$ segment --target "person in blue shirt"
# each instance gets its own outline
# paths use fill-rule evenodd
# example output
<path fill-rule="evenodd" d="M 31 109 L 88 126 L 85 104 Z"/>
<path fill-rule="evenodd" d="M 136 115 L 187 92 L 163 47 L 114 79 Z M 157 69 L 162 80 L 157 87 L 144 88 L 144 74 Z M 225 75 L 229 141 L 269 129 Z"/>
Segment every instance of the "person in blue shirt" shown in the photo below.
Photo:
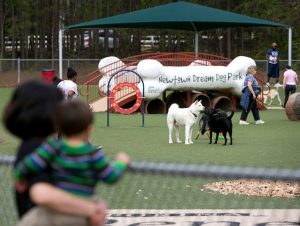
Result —
<path fill-rule="evenodd" d="M 264 124 L 264 121 L 261 120 L 257 106 L 256 98 L 260 91 L 257 80 L 254 77 L 257 71 L 257 69 L 255 65 L 253 65 L 248 67 L 246 75 L 244 82 L 244 87 L 242 93 L 241 101 L 240 104 L 243 108 L 241 115 L 239 124 L 242 125 L 249 125 L 249 124 L 246 120 L 249 113 L 251 109 L 255 122 L 255 124 Z"/>
<path fill-rule="evenodd" d="M 280 57 L 279 51 L 277 48 L 277 43 L 273 42 L 275 43 L 272 43 L 272 48 L 267 51 L 266 58 L 268 62 L 268 70 L 267 75 L 268 77 L 266 85 L 270 87 L 270 81 L 272 77 L 276 82 L 275 87 L 282 87 L 281 83 L 280 85 L 279 82 L 279 55 Z"/>

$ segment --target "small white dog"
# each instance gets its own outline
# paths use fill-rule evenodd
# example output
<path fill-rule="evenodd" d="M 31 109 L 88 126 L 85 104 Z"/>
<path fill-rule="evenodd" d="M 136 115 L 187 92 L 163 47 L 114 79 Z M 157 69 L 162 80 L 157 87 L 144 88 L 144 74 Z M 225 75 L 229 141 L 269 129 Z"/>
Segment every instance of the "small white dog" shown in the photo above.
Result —
<path fill-rule="evenodd" d="M 204 111 L 204 107 L 201 102 L 201 100 L 199 101 L 197 100 L 193 103 L 192 103 L 190 107 L 186 108 L 179 108 L 178 104 L 172 104 L 169 109 L 167 116 L 167 121 L 169 132 L 169 144 L 173 143 L 172 138 L 172 134 L 173 128 L 175 125 L 176 133 L 176 139 L 177 143 L 181 143 L 180 139 L 179 138 L 179 131 L 180 127 L 185 127 L 185 144 L 192 144 L 192 134 L 193 128 L 197 120 L 197 118 L 201 111 Z"/>
<path fill-rule="evenodd" d="M 279 87 L 273 87 L 275 88 L 271 88 L 270 91 L 271 92 L 265 91 L 264 92 L 264 104 L 266 104 L 269 98 L 270 100 L 268 104 L 269 105 L 271 105 L 274 99 L 277 98 L 278 101 L 280 106 L 282 105 L 281 99 L 280 98 L 279 93 L 278 91 Z"/>

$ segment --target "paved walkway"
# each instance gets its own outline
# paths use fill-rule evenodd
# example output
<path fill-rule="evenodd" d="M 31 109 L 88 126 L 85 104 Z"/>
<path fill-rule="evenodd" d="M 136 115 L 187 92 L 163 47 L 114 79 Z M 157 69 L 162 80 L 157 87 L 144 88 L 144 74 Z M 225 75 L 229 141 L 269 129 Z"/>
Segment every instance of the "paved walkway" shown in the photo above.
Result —
<path fill-rule="evenodd" d="M 122 209 L 116 209 L 114 210 L 109 210 L 108 219 L 108 225 L 117 226 L 148 226 L 152 225 L 159 226 L 167 225 L 178 226 L 248 226 L 264 226 L 277 225 L 275 226 L 283 225 L 287 226 L 296 225 L 300 225 L 300 209 L 240 209 L 227 209 L 223 210 L 217 209 L 218 210 L 205 209 L 201 210 L 197 209 L 169 210 L 157 210 L 153 209 L 149 210 L 140 210 L 134 209 L 130 210 Z"/>

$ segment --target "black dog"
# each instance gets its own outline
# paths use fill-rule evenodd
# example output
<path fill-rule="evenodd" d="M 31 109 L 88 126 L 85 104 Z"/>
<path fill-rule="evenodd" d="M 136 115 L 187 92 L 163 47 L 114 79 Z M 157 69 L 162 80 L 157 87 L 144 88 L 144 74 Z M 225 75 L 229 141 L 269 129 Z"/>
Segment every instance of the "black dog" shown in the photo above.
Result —
<path fill-rule="evenodd" d="M 228 116 L 226 112 L 220 109 L 208 109 L 206 110 L 205 110 L 203 115 L 199 122 L 199 130 L 196 139 L 198 139 L 200 131 L 202 135 L 208 130 L 210 131 L 210 140 L 209 144 L 213 143 L 212 142 L 212 132 L 216 132 L 216 138 L 214 144 L 217 144 L 219 133 L 221 132 L 223 136 L 225 141 L 224 145 L 228 144 L 227 143 L 227 136 L 226 138 L 227 132 L 228 132 L 230 139 L 230 145 L 232 145 L 232 122 L 231 120 L 234 114 L 233 110 L 229 116 Z"/>

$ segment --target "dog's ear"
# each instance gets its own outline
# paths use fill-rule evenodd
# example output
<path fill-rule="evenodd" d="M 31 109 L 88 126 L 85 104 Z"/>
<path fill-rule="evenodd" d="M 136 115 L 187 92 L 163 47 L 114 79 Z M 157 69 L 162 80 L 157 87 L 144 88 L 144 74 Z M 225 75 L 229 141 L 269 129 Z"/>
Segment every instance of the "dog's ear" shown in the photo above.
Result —
<path fill-rule="evenodd" d="M 197 104 L 198 102 L 198 100 L 195 100 L 194 103 Z"/>

